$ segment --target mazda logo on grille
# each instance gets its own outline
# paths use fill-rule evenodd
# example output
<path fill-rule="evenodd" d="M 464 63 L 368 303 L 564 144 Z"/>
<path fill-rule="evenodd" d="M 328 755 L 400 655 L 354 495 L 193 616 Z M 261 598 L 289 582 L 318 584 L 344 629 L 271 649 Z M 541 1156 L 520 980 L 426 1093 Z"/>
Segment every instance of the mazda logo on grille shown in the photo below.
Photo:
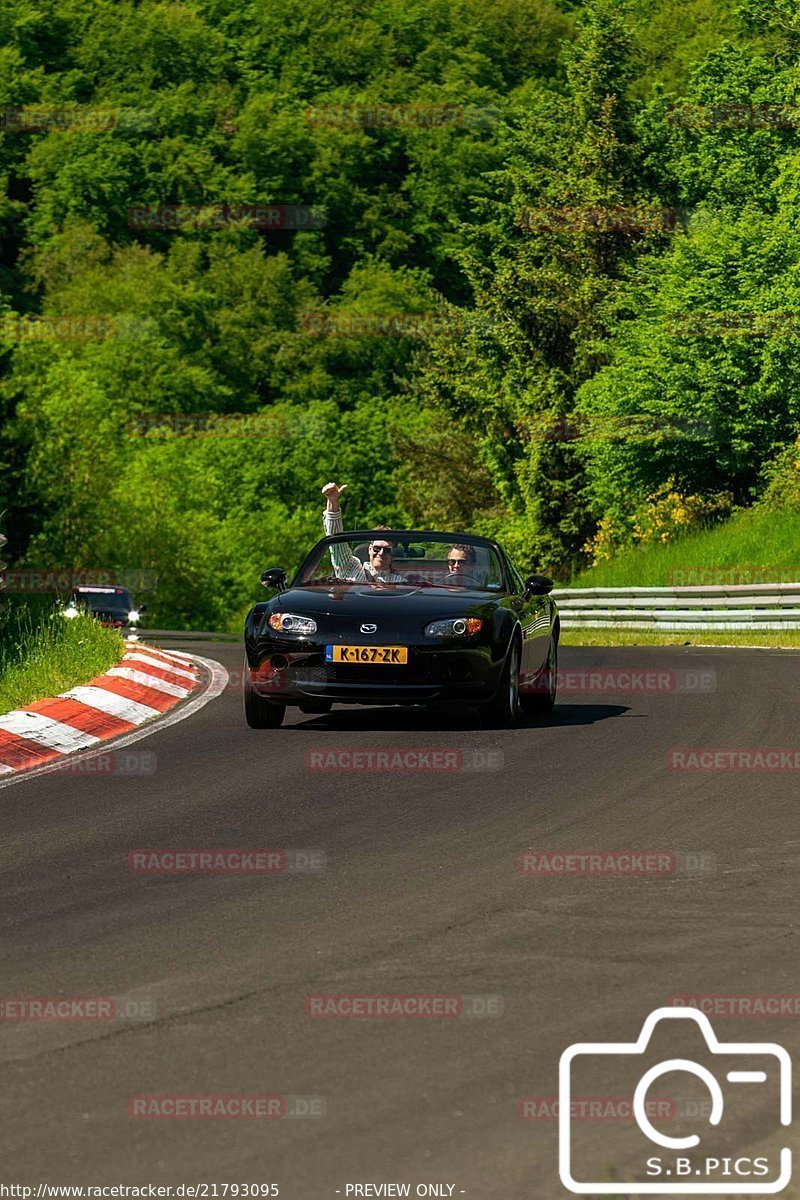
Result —
<path fill-rule="evenodd" d="M 373 633 L 377 631 L 377 625 L 372 623 L 365 623 L 361 625 L 360 630 L 363 633 Z"/>

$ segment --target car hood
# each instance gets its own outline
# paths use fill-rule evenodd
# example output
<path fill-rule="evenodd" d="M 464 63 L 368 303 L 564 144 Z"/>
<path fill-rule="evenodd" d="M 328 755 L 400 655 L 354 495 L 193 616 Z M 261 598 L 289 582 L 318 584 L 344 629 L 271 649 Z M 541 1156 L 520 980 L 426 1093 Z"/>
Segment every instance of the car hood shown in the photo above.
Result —
<path fill-rule="evenodd" d="M 438 616 L 458 615 L 468 610 L 483 610 L 495 608 L 500 598 L 499 594 L 456 588 L 422 588 L 411 585 L 395 585 L 383 588 L 364 584 L 345 586 L 316 586 L 291 588 L 277 596 L 270 607 L 280 611 L 290 611 L 302 615 L 329 615 L 335 617 L 368 617 L 373 618 L 418 616 L 432 619 Z"/>

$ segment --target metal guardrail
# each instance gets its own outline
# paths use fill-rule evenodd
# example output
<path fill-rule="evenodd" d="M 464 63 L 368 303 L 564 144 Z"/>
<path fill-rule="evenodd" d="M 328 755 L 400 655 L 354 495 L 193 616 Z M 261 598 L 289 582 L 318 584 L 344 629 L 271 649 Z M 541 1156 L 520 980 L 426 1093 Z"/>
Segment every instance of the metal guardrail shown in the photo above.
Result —
<path fill-rule="evenodd" d="M 665 632 L 720 631 L 783 631 L 800 629 L 800 583 L 719 586 L 596 588 L 567 588 L 553 590 L 564 628 L 611 628 L 645 630 L 651 627 Z"/>

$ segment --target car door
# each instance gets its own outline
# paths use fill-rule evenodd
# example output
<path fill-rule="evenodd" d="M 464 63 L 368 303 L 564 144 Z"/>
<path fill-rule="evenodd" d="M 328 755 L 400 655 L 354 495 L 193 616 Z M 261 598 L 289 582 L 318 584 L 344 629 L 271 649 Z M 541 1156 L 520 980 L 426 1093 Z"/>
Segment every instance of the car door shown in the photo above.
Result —
<path fill-rule="evenodd" d="M 509 562 L 509 576 L 513 590 L 509 598 L 510 607 L 518 617 L 523 632 L 523 645 L 521 669 L 521 686 L 530 685 L 546 664 L 550 643 L 552 620 L 552 602 L 549 595 L 531 595 L 527 594 L 523 578 L 514 566 Z"/>

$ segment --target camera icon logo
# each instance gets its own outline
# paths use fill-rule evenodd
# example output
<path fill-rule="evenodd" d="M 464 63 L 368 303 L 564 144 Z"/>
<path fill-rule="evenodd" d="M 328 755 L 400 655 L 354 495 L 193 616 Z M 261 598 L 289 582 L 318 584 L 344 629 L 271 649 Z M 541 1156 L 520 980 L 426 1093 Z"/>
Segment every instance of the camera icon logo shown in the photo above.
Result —
<path fill-rule="evenodd" d="M 704 1152 L 699 1134 L 672 1136 L 655 1128 L 648 1113 L 647 1094 L 654 1082 L 672 1071 L 693 1075 L 707 1087 L 711 1100 L 707 1121 L 711 1127 L 721 1126 L 727 1106 L 720 1080 L 749 1088 L 760 1085 L 776 1089 L 780 1124 L 787 1127 L 791 1122 L 791 1059 L 785 1048 L 774 1043 L 720 1043 L 707 1016 L 694 1009 L 662 1007 L 649 1014 L 635 1043 L 577 1043 L 568 1047 L 561 1056 L 559 1068 L 559 1171 L 562 1184 L 572 1193 L 597 1195 L 648 1194 L 774 1194 L 786 1188 L 792 1177 L 792 1153 L 786 1146 L 777 1154 L 720 1158 Z M 668 1058 L 643 1071 L 633 1092 L 632 1111 L 636 1125 L 646 1140 L 639 1180 L 610 1182 L 606 1179 L 575 1178 L 579 1171 L 575 1159 L 575 1127 L 573 1119 L 573 1082 L 582 1061 L 601 1069 L 615 1059 L 629 1065 L 631 1056 L 642 1056 L 647 1052 L 655 1027 L 661 1022 L 683 1021 L 682 1030 L 699 1029 L 710 1056 L 719 1056 L 718 1073 L 687 1058 Z"/>

